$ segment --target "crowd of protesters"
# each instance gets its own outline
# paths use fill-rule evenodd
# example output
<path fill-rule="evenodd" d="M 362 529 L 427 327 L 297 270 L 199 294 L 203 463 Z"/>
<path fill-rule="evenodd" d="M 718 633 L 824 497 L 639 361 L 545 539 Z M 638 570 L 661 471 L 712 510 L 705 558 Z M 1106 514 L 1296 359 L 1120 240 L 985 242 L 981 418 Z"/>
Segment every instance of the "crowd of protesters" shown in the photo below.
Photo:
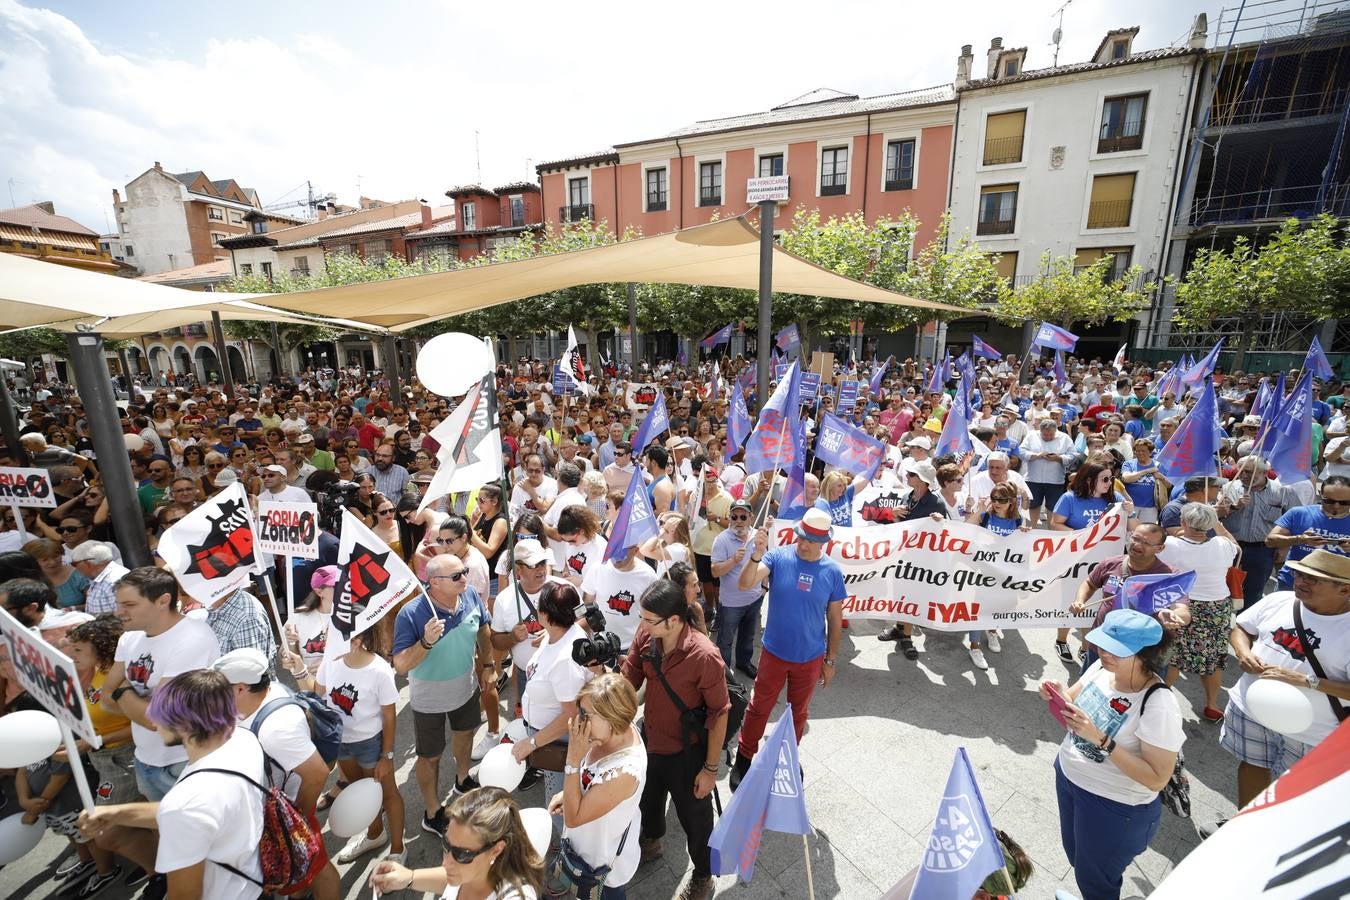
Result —
<path fill-rule="evenodd" d="M 809 444 L 821 415 L 832 412 L 886 444 L 886 462 L 873 474 L 813 467 L 792 545 L 773 547 L 763 523 L 779 510 L 786 473 L 748 473 L 739 452 L 727 454 L 730 383 L 754 361 L 722 357 L 716 374 L 709 363 L 595 372 L 587 395 L 555 396 L 551 364 L 527 360 L 497 370 L 504 479 L 421 506 L 444 450 L 432 434 L 456 403 L 413 384 L 395 398 L 378 372 L 321 370 L 225 392 L 187 379 L 130 385 L 122 420 L 148 546 L 219 490 L 238 484 L 255 500 L 306 501 L 333 495 L 416 573 L 428 602 L 404 605 L 325 660 L 338 573 L 338 536 L 321 535 L 319 559 L 209 603 L 188 594 L 156 553 L 153 566 L 126 566 L 78 395 L 42 388 L 22 412 L 21 447 L 5 449 L 0 464 L 47 468 L 57 507 L 5 511 L 0 533 L 0 595 L 8 612 L 75 659 L 103 747 L 87 752 L 99 808 L 79 816 L 64 752 L 13 777 L 16 802 L 77 848 L 55 873 L 70 896 L 92 897 L 120 878 L 154 896 L 252 897 L 260 891 L 258 783 L 282 786 L 314 828 L 346 784 L 369 776 L 381 785 L 383 813 L 333 855 L 342 866 L 379 851 L 373 886 L 507 899 L 578 890 L 618 899 L 640 865 L 661 856 L 671 801 L 694 863 L 680 898 L 713 895 L 708 848 L 719 772 L 736 788 L 749 769 L 775 704 L 785 690 L 800 742 L 816 690 L 829 690 L 847 634 L 844 573 L 824 552 L 837 527 L 864 527 L 854 502 L 869 489 L 898 492 L 893 520 L 957 519 L 1005 536 L 1024 530 L 1081 530 L 1118 504 L 1130 523 L 1127 550 L 1092 567 L 1070 609 L 1096 618 L 1084 635 L 1060 629 L 1054 648 L 1072 683 L 1046 682 L 1041 695 L 1065 698 L 1067 734 L 1055 764 L 1063 844 L 1084 898 L 1118 897 L 1124 869 L 1152 840 L 1183 737 L 1184 697 L 1166 689 L 1184 672 L 1204 688 L 1197 714 L 1238 762 L 1238 804 L 1245 803 L 1333 730 L 1350 696 L 1350 383 L 1316 384 L 1308 478 L 1283 484 L 1256 450 L 1264 421 L 1251 411 L 1268 373 L 1214 373 L 1222 435 L 1212 476 L 1169 480 L 1156 460 L 1196 398 L 1158 390 L 1167 367 L 1068 360 L 1062 378 L 1038 358 L 975 363 L 969 453 L 934 455 L 957 383 L 932 385 L 932 363 L 904 359 L 875 380 L 838 368 L 803 414 Z M 555 832 L 547 853 L 530 846 L 513 796 L 478 784 L 473 769 L 518 718 L 527 728 L 512 753 L 530 766 L 522 790 L 542 780 Z M 1291 736 L 1265 729 L 1244 707 L 1245 688 L 1264 677 L 1323 693 L 1310 728 Z M 322 696 L 344 721 L 335 767 L 322 758 L 299 706 L 254 720 L 291 683 Z M 1125 577 L 1190 570 L 1197 576 L 1188 597 L 1153 615 L 1113 608 Z M 659 534 L 604 558 L 633 473 L 642 473 Z M 645 413 L 625 403 L 627 380 L 655 383 L 670 412 L 669 428 L 643 448 L 632 444 Z M 420 829 L 446 843 L 442 866 L 405 867 L 404 803 L 421 804 Z M 396 716 L 412 717 L 415 792 L 396 778 Z M 572 645 L 600 629 L 618 639 L 611 666 L 577 663 Z M 876 635 L 911 661 L 927 649 L 921 627 L 895 622 Z M 988 669 L 1004 635 L 984 629 L 963 636 L 971 668 Z M 0 684 L 6 711 L 37 707 L 1 658 Z M 751 694 L 733 751 L 723 755 L 736 680 Z M 291 578 L 302 600 L 278 634 L 269 608 Z M 304 887 L 318 897 L 338 896 L 337 868 L 325 858 Z M 1321 675 L 1286 637 L 1305 628 L 1318 634 Z M 1220 708 L 1221 675 L 1232 657 L 1244 674 Z M 840 409 L 839 382 L 860 380 L 856 402 Z M 701 729 L 688 728 L 687 710 L 704 710 Z"/>

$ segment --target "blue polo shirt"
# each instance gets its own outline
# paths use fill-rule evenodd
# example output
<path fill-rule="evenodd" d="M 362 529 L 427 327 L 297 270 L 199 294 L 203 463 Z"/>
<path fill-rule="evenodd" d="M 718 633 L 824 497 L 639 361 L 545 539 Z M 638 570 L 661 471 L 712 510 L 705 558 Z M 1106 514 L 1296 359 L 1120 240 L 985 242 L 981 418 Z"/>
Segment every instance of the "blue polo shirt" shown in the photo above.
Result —
<path fill-rule="evenodd" d="M 763 647 L 788 663 L 805 663 L 823 656 L 826 651 L 827 626 L 826 619 L 829 604 L 840 602 L 848 596 L 842 568 L 826 556 L 815 562 L 803 561 L 792 546 L 777 548 L 765 554 L 761 562 L 770 570 L 768 610 L 763 637 Z"/>
<path fill-rule="evenodd" d="M 441 637 L 418 665 L 409 673 L 410 703 L 415 712 L 434 713 L 453 712 L 473 699 L 477 688 L 475 665 L 478 630 L 489 622 L 490 616 L 476 590 L 466 586 L 454 613 L 435 605 L 427 595 L 420 595 L 405 604 L 396 617 L 393 655 L 406 650 L 422 638 L 427 623 L 434 614 L 444 622 L 445 629 Z"/>

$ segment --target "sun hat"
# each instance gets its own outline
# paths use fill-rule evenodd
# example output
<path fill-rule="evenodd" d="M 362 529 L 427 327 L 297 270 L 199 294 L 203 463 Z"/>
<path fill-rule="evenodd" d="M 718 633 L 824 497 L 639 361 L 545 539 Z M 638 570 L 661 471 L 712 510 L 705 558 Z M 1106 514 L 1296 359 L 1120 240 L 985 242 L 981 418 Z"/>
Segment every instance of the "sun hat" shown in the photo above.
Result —
<path fill-rule="evenodd" d="M 921 461 L 905 459 L 901 468 L 908 474 L 913 474 L 923 480 L 930 490 L 936 492 L 940 489 L 934 465 L 927 460 Z"/>
<path fill-rule="evenodd" d="M 831 517 L 826 511 L 812 507 L 805 512 L 795 529 L 797 535 L 800 539 L 820 543 L 828 542 L 831 538 L 833 527 Z"/>
<path fill-rule="evenodd" d="M 1115 656 L 1122 657 L 1134 656 L 1142 649 L 1156 645 L 1162 640 L 1163 630 L 1161 623 L 1154 617 L 1133 609 L 1119 609 L 1108 612 L 1101 625 L 1086 634 L 1085 641 Z"/>
<path fill-rule="evenodd" d="M 263 678 L 269 671 L 268 657 L 255 647 L 242 647 L 229 652 L 219 657 L 210 665 L 211 669 L 224 675 L 231 684 L 257 685 Z"/>
<path fill-rule="evenodd" d="M 1299 560 L 1285 562 L 1289 568 L 1307 575 L 1350 585 L 1350 557 L 1338 554 L 1322 549 L 1316 549 Z"/>
<path fill-rule="evenodd" d="M 515 547 L 515 553 L 514 558 L 516 563 L 532 568 L 545 561 L 553 558 L 553 554 L 545 548 L 536 540 L 519 541 Z"/>

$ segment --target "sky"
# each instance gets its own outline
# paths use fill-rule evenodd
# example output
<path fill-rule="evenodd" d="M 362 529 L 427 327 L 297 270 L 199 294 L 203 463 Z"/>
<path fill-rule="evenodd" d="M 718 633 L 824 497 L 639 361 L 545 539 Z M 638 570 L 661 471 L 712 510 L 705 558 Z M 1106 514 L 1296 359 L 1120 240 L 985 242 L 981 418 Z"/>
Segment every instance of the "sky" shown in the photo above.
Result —
<path fill-rule="evenodd" d="M 389 201 L 420 198 L 439 205 L 452 185 L 536 180 L 534 165 L 665 134 L 690 122 L 763 110 L 821 86 L 866 96 L 950 83 L 962 44 L 972 43 L 978 66 L 993 36 L 1003 36 L 1005 47 L 1028 47 L 1026 69 L 1049 66 L 1060 0 L 914 0 L 644 3 L 597 0 L 578 5 L 520 0 L 501 4 L 422 0 L 190 3 L 148 0 L 119 3 L 0 1 L 0 207 L 52 200 L 57 210 L 98 231 L 112 230 L 111 194 L 160 160 L 167 171 L 203 170 L 214 180 L 229 178 L 258 191 L 264 206 L 304 199 L 307 188 L 353 205 L 360 194 Z M 1064 13 L 1060 63 L 1086 61 L 1108 29 L 1140 25 L 1135 50 L 1184 44 L 1196 12 L 1207 12 L 1212 28 L 1221 4 L 1192 5 L 1171 0 L 1071 0 Z"/>

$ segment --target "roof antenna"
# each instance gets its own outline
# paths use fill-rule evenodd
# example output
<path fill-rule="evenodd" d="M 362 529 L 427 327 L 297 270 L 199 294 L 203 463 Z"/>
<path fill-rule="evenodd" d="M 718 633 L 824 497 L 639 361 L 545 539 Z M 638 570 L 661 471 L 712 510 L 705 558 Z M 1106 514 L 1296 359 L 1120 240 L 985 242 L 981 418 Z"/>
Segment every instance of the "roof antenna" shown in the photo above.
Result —
<path fill-rule="evenodd" d="M 1065 10 L 1072 0 L 1066 0 L 1052 16 L 1057 16 L 1058 23 L 1052 34 L 1052 43 L 1055 47 L 1052 60 L 1052 67 L 1057 67 L 1058 56 L 1062 39 L 1062 23 Z"/>
<path fill-rule="evenodd" d="M 476 168 L 476 183 L 481 185 L 482 181 L 481 170 L 481 158 L 479 137 L 480 133 L 478 130 L 475 130 L 475 146 Z"/>

